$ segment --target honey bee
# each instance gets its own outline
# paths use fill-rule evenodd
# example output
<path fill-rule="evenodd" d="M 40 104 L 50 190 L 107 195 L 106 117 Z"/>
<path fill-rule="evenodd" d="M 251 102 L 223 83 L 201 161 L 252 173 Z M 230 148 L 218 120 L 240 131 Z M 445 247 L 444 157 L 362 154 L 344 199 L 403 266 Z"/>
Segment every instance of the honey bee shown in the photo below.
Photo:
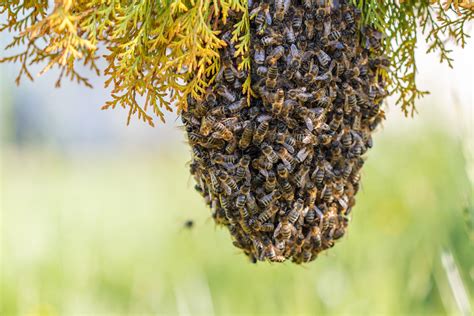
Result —
<path fill-rule="evenodd" d="M 286 178 L 284 178 L 280 183 L 283 193 L 282 195 L 284 199 L 288 201 L 292 201 L 294 198 L 294 189 Z"/>
<path fill-rule="evenodd" d="M 292 44 L 291 43 L 290 50 L 290 61 L 289 65 L 294 69 L 298 69 L 301 66 L 302 58 L 301 54 L 296 45 Z"/>
<path fill-rule="evenodd" d="M 241 98 L 241 99 L 227 106 L 226 109 L 231 113 L 229 114 L 233 114 L 237 113 L 244 108 L 245 105 L 246 107 L 246 98 Z M 233 125 L 235 125 L 234 123 Z"/>
<path fill-rule="evenodd" d="M 314 152 L 312 148 L 308 147 L 304 147 L 296 154 L 296 158 L 301 162 L 303 162 L 309 157 L 311 157 L 313 152 Z M 310 161 L 313 159 L 311 158 L 312 159 L 307 159 Z"/>
<path fill-rule="evenodd" d="M 294 29 L 299 30 L 302 26 L 303 22 L 303 18 L 304 12 L 303 8 L 296 8 L 294 14 L 293 13 L 292 25 Z"/>
<path fill-rule="evenodd" d="M 266 82 L 265 80 L 266 87 L 270 89 L 274 89 L 276 85 L 277 81 L 278 73 L 278 69 L 276 65 L 277 64 L 272 64 L 268 69 L 267 73 Z"/>
<path fill-rule="evenodd" d="M 239 147 L 243 149 L 246 149 L 250 144 L 252 140 L 252 138 L 254 127 L 253 123 L 249 122 L 246 123 L 239 142 Z"/>
<path fill-rule="evenodd" d="M 285 216 L 281 218 L 280 222 L 276 228 L 273 237 L 276 238 L 280 238 L 283 240 L 288 240 L 290 239 L 292 235 L 296 234 L 297 232 L 296 228 L 290 223 L 288 216 Z"/>
<path fill-rule="evenodd" d="M 292 25 L 285 27 L 285 32 L 286 38 L 288 43 L 292 44 L 295 43 L 296 39 L 296 36 Z"/>
<path fill-rule="evenodd" d="M 331 57 L 329 57 L 329 55 L 319 48 L 318 47 L 315 51 L 315 54 L 319 62 L 323 67 L 327 67 L 331 61 Z"/>
<path fill-rule="evenodd" d="M 216 92 L 218 94 L 230 103 L 234 102 L 236 98 L 236 96 L 229 91 L 226 86 L 222 85 L 221 85 L 217 87 Z"/>
<path fill-rule="evenodd" d="M 232 140 L 234 136 L 232 132 L 229 129 L 225 127 L 225 125 L 219 122 L 217 123 L 215 123 L 213 127 L 214 127 L 216 131 L 215 134 L 217 138 L 222 138 L 227 141 L 228 141 Z"/>
<path fill-rule="evenodd" d="M 254 50 L 254 58 L 253 58 L 256 64 L 260 65 L 264 64 L 266 58 L 265 57 L 265 49 L 259 45 L 257 45 Z"/>
<path fill-rule="evenodd" d="M 321 198 L 326 202 L 331 202 L 333 199 L 333 191 L 332 186 L 328 185 L 325 185 L 321 193 Z"/>
<path fill-rule="evenodd" d="M 240 160 L 238 165 L 236 169 L 235 170 L 235 176 L 237 180 L 240 180 L 244 178 L 250 178 L 250 172 L 248 168 L 251 160 L 250 156 L 246 155 L 244 155 Z"/>
<path fill-rule="evenodd" d="M 261 41 L 264 46 L 279 45 L 281 45 L 283 42 L 283 35 L 275 32 L 276 31 L 270 30 L 270 34 L 264 37 L 263 37 Z"/>
<path fill-rule="evenodd" d="M 257 145 L 258 144 L 262 143 L 265 137 L 265 136 L 268 131 L 269 125 L 268 121 L 263 121 L 265 122 L 260 123 L 255 131 L 255 132 L 253 136 L 253 143 Z"/>
<path fill-rule="evenodd" d="M 278 133 L 276 138 L 276 142 L 282 145 L 287 149 L 289 153 L 293 154 L 295 150 L 294 147 L 296 144 L 296 140 L 292 137 L 288 135 L 282 133 Z"/>
<path fill-rule="evenodd" d="M 264 144 L 262 147 L 262 151 L 268 160 L 269 161 L 273 164 L 277 162 L 279 158 L 277 154 L 275 152 L 272 147 L 267 144 Z"/>
<path fill-rule="evenodd" d="M 277 165 L 277 172 L 278 176 L 282 179 L 287 179 L 289 174 L 289 173 L 288 169 L 281 163 Z"/>
<path fill-rule="evenodd" d="M 312 40 L 314 38 L 315 32 L 315 25 L 314 20 L 310 19 L 306 19 L 304 22 L 304 23 L 306 27 L 306 37 L 310 40 Z"/>
<path fill-rule="evenodd" d="M 258 200 L 263 206 L 268 207 L 274 200 L 278 200 L 281 196 L 281 194 L 280 192 L 275 190 L 275 191 L 263 196 Z"/>
<path fill-rule="evenodd" d="M 272 113 L 276 115 L 280 114 L 282 110 L 285 98 L 284 91 L 283 89 L 278 89 L 274 98 L 274 100 L 272 103 Z"/>
<path fill-rule="evenodd" d="M 283 20 L 290 6 L 291 2 L 291 0 L 275 0 L 275 18 L 280 21 L 284 21 Z"/>
<path fill-rule="evenodd" d="M 337 108 L 332 119 L 329 124 L 329 126 L 330 130 L 334 132 L 338 130 L 343 120 L 343 111 L 341 108 Z"/>
<path fill-rule="evenodd" d="M 302 165 L 295 176 L 295 182 L 298 187 L 302 188 L 304 187 L 306 183 L 306 179 L 308 174 L 310 170 L 310 167 L 306 165 Z"/>
<path fill-rule="evenodd" d="M 275 172 L 271 171 L 267 173 L 269 174 L 268 175 L 264 185 L 264 188 L 267 193 L 269 193 L 275 190 L 277 184 Z"/>
<path fill-rule="evenodd" d="M 220 181 L 231 189 L 231 191 L 229 194 L 229 196 L 232 192 L 236 192 L 238 189 L 237 185 L 234 179 L 231 177 L 225 172 L 220 172 L 218 176 L 218 178 Z"/>
<path fill-rule="evenodd" d="M 200 101 L 202 102 L 200 102 L 198 101 L 195 107 L 192 111 L 195 117 L 201 118 L 202 117 L 206 114 L 209 109 L 208 103 Z"/>
<path fill-rule="evenodd" d="M 257 221 L 262 225 L 266 222 L 274 215 L 275 215 L 279 208 L 274 205 L 269 206 L 271 207 L 266 208 L 263 212 L 258 215 Z"/>
<path fill-rule="evenodd" d="M 265 249 L 263 253 L 264 258 L 265 258 L 272 262 L 282 262 L 286 260 L 285 256 L 277 255 L 275 248 L 270 239 L 266 238 L 263 241 L 264 249 Z"/>
<path fill-rule="evenodd" d="M 270 54 L 266 59 L 266 62 L 269 64 L 274 64 L 284 55 L 285 51 L 284 47 L 280 45 L 276 47 L 275 47 Z"/>
<path fill-rule="evenodd" d="M 297 163 L 297 161 L 284 147 L 280 147 L 277 152 L 277 153 L 282 161 L 288 166 L 290 167 L 290 170 L 293 170 Z"/>

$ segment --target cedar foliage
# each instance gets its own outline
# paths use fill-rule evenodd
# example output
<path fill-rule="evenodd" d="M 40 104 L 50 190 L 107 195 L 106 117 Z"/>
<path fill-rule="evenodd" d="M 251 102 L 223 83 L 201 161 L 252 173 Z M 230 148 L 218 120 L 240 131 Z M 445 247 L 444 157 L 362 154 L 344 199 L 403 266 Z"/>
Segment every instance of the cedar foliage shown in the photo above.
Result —
<path fill-rule="evenodd" d="M 103 74 L 107 77 L 105 85 L 112 87 L 111 100 L 104 105 L 104 109 L 120 107 L 128 109 L 128 123 L 133 115 L 153 126 L 155 116 L 163 121 L 163 109 L 172 111 L 175 106 L 179 112 L 187 109 L 188 96 L 201 99 L 213 82 L 221 64 L 219 52 L 226 44 L 219 36 L 230 15 L 239 15 L 238 22 L 233 26 L 232 41 L 236 44 L 239 69 L 249 73 L 250 20 L 247 0 L 75 0 L 55 0 L 53 7 L 45 0 L 4 0 L 0 5 L 0 12 L 7 20 L 0 28 L 0 32 L 13 33 L 13 38 L 6 50 L 16 47 L 21 51 L 1 57 L 0 62 L 15 62 L 21 65 L 16 83 L 24 77 L 33 80 L 29 67 L 35 64 L 45 65 L 41 73 L 57 66 L 61 71 L 55 86 L 59 86 L 64 77 L 90 87 L 88 79 L 79 73 L 76 68 L 78 63 L 82 63 L 98 74 L 97 60 L 99 47 L 104 46 L 108 51 L 103 57 L 108 62 Z M 469 36 L 466 32 L 467 24 L 474 18 L 474 6 L 470 0 L 422 0 L 391 0 L 382 5 L 379 0 L 352 0 L 355 5 L 361 9 L 364 24 L 372 25 L 385 33 L 384 46 L 392 66 L 383 74 L 390 84 L 389 92 L 398 96 L 397 102 L 406 114 L 414 113 L 416 99 L 428 93 L 416 85 L 416 71 L 415 48 L 418 41 L 417 29 L 420 27 L 429 46 L 428 52 L 438 52 L 441 61 L 452 67 L 451 51 L 447 45 L 448 39 L 457 45 L 464 46 Z M 249 75 L 242 88 L 249 101 L 252 94 Z M 139 101 L 139 97 L 144 97 L 144 101 Z"/>

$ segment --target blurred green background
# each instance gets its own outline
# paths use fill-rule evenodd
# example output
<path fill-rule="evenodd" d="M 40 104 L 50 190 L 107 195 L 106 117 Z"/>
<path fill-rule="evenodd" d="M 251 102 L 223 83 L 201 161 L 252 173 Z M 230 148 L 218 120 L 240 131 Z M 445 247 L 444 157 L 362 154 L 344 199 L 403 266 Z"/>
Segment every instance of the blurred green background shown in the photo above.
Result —
<path fill-rule="evenodd" d="M 455 109 L 454 103 L 443 103 L 440 94 L 427 98 L 420 106 L 420 113 L 413 119 L 401 118 L 399 109 L 390 107 L 385 127 L 379 130 L 363 171 L 363 182 L 348 234 L 335 247 L 308 265 L 258 263 L 254 266 L 232 245 L 227 231 L 214 225 L 200 196 L 195 193 L 186 163 L 190 157 L 178 121 L 170 114 L 166 125 L 151 129 L 135 121 L 131 127 L 124 127 L 124 114 L 120 112 L 102 112 L 97 109 L 108 96 L 99 86 L 93 91 L 66 84 L 63 90 L 51 89 L 52 76 L 43 81 L 14 88 L 11 81 L 16 68 L 3 66 L 4 75 L 0 76 L 1 128 L 1 248 L 0 315 L 359 315 L 472 314 L 474 289 L 473 190 L 468 174 L 473 171 L 472 101 L 459 101 L 461 111 L 442 112 L 447 108 Z M 187 219 L 195 220 L 195 227 L 189 230 L 183 226 Z"/>

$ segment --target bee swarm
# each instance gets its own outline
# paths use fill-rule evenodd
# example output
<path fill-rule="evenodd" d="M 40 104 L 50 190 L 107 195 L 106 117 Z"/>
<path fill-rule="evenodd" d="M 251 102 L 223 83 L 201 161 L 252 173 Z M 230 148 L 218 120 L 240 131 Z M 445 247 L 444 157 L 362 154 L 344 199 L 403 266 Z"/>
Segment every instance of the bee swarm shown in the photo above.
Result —
<path fill-rule="evenodd" d="M 360 181 L 360 170 L 364 162 L 362 156 L 372 145 L 371 134 L 384 117 L 380 105 L 386 94 L 384 81 L 378 71 L 389 66 L 380 49 L 381 34 L 366 26 L 359 27 L 360 12 L 345 0 L 334 1 L 330 7 L 322 0 L 295 1 L 277 0 L 268 2 L 256 2 L 250 7 L 251 23 L 252 88 L 256 95 L 248 105 L 241 88 L 247 74 L 237 70 L 238 59 L 234 58 L 235 49 L 230 41 L 231 29 L 221 35 L 228 45 L 221 53 L 222 66 L 213 87 L 208 90 L 205 100 L 190 100 L 189 110 L 182 115 L 192 150 L 191 172 L 197 182 L 196 187 L 211 208 L 215 222 L 228 227 L 235 245 L 253 260 L 280 262 L 290 259 L 298 264 L 314 260 L 320 252 L 333 246 L 345 233 Z"/>

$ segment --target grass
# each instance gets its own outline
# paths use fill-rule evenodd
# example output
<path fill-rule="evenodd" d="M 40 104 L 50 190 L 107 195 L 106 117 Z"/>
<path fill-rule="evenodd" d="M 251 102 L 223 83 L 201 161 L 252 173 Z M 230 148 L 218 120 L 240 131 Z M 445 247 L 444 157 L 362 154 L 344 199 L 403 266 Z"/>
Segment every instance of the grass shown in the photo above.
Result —
<path fill-rule="evenodd" d="M 157 153 L 93 154 L 70 156 L 54 151 L 4 148 L 2 155 L 2 244 L 1 315 L 27 314 L 32 315 L 241 315 L 389 314 L 456 314 L 457 308 L 439 256 L 444 249 L 453 254 L 468 293 L 474 294 L 473 244 L 469 240 L 462 212 L 469 186 L 465 175 L 462 150 L 456 141 L 428 126 L 416 133 L 397 135 L 378 134 L 363 173 L 363 184 L 347 236 L 331 250 L 306 266 L 267 264 L 252 265 L 232 246 L 227 231 L 215 226 L 198 194 L 193 191 L 185 164 L 188 158 L 175 148 Z M 191 230 L 183 229 L 185 219 L 194 219 L 197 225 Z"/>

